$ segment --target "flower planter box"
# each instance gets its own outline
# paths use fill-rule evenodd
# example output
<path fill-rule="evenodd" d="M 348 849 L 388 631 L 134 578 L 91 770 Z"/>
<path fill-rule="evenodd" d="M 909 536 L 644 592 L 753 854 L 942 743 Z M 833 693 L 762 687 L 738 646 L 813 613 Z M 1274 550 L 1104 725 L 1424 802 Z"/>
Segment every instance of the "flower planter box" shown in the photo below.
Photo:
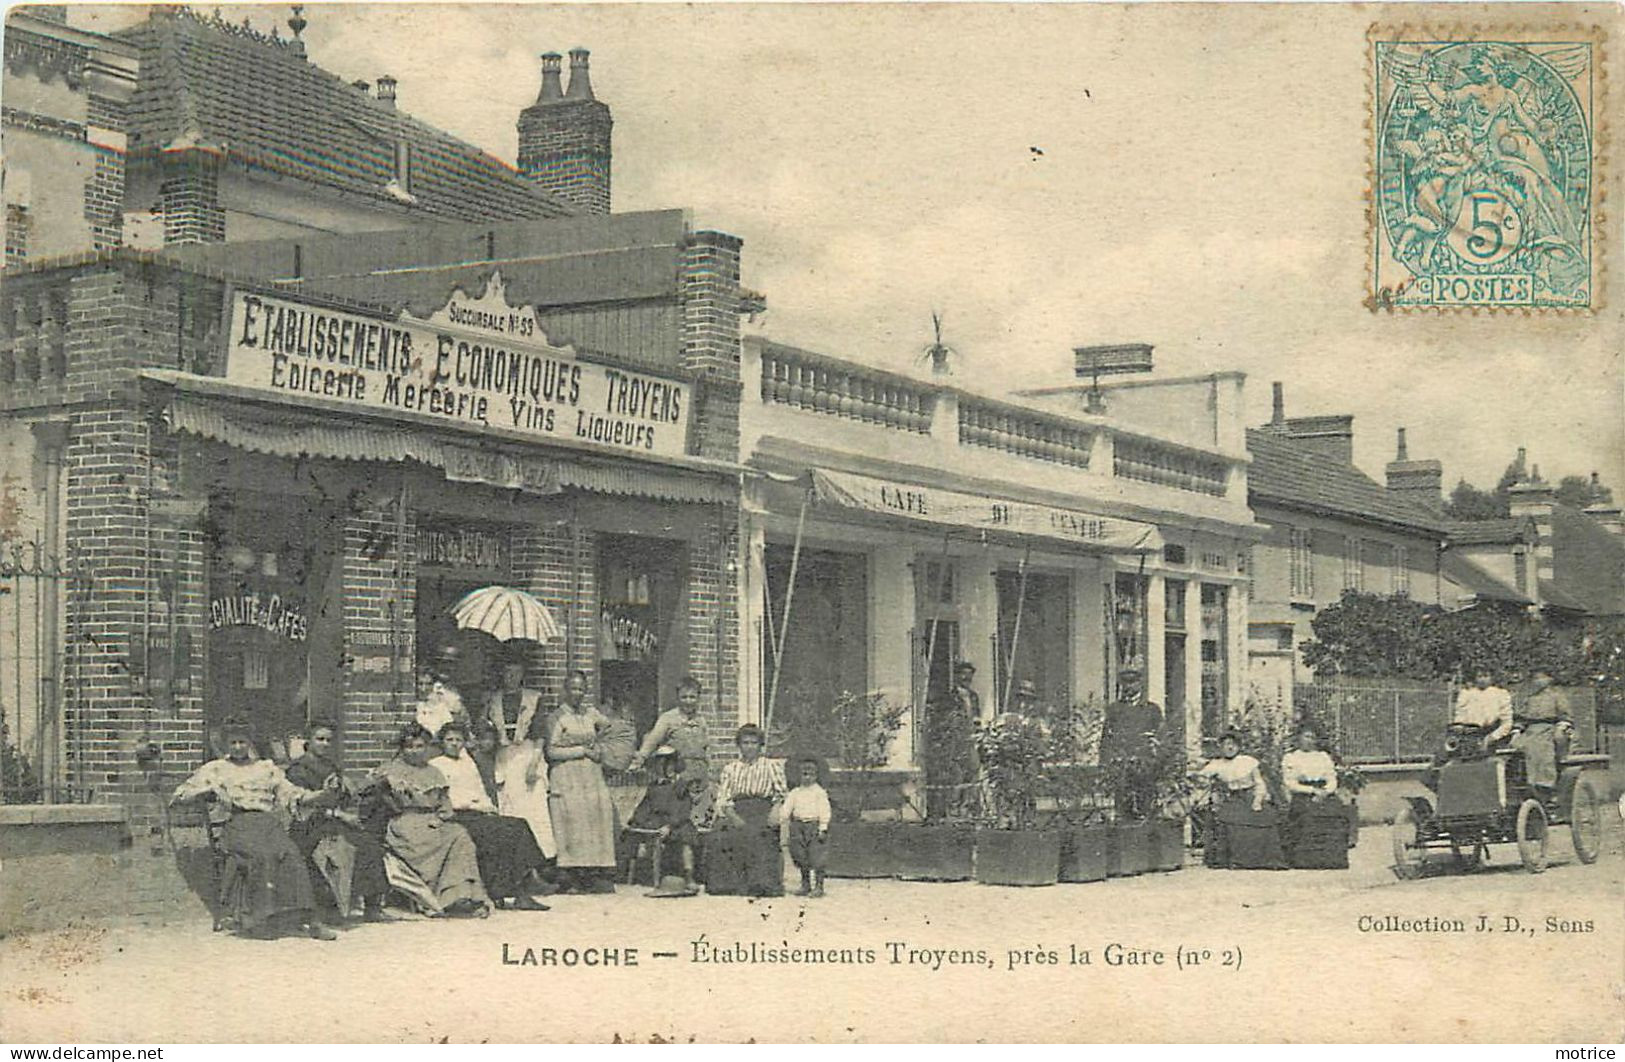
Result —
<path fill-rule="evenodd" d="M 1090 882 L 1104 880 L 1108 875 L 1108 868 L 1111 827 L 1103 825 L 1066 828 L 1061 835 L 1061 843 L 1059 880 L 1063 882 Z"/>
<path fill-rule="evenodd" d="M 969 880 L 973 874 L 974 833 L 967 828 L 953 825 L 913 824 L 900 824 L 890 836 L 895 876 L 905 880 L 956 881 Z"/>
<path fill-rule="evenodd" d="M 1184 842 L 1184 826 L 1182 821 L 1159 820 L 1149 823 L 1149 858 L 1151 869 L 1158 871 L 1175 871 L 1183 866 L 1185 853 Z"/>
<path fill-rule="evenodd" d="M 993 885 L 1020 886 L 1039 886 L 1056 884 L 1059 875 L 1061 835 L 1057 832 L 1044 830 L 1000 830 L 986 829 L 975 832 L 974 876 L 978 883 Z"/>
<path fill-rule="evenodd" d="M 826 873 L 832 878 L 891 878 L 896 872 L 896 861 L 894 856 L 895 836 L 899 831 L 914 828 L 899 822 L 838 821 L 831 824 L 826 851 Z"/>
<path fill-rule="evenodd" d="M 1109 840 L 1107 866 L 1108 877 L 1131 876 L 1144 873 L 1151 868 L 1151 825 L 1145 822 L 1116 823 L 1109 827 Z"/>

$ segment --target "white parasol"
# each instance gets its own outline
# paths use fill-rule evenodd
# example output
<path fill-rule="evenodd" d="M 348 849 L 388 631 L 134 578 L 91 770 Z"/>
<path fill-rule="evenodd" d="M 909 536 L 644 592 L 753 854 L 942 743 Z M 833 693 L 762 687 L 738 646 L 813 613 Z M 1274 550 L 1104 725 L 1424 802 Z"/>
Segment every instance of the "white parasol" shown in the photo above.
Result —
<path fill-rule="evenodd" d="M 469 592 L 452 608 L 452 617 L 460 629 L 481 631 L 503 642 L 518 640 L 544 642 L 557 638 L 561 633 L 560 627 L 546 606 L 526 592 L 504 586 L 489 586 Z"/>

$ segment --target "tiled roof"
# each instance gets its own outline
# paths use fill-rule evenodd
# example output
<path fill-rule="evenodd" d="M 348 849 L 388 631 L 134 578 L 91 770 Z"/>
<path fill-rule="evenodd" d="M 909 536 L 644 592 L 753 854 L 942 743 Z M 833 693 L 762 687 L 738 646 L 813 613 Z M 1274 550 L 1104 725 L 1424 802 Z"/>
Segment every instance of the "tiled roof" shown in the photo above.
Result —
<path fill-rule="evenodd" d="M 1476 602 L 1485 600 L 1525 605 L 1534 603 L 1529 597 L 1484 570 L 1463 555 L 1446 550 L 1442 555 L 1442 574 L 1449 580 L 1473 596 Z"/>
<path fill-rule="evenodd" d="M 178 145 L 212 147 L 233 161 L 389 203 L 408 204 L 427 215 L 466 221 L 548 218 L 573 214 L 574 210 L 528 182 L 503 162 L 380 101 L 308 61 L 295 46 L 182 9 L 162 9 L 120 35 L 140 48 L 140 81 L 129 108 L 130 153 L 139 159 Z M 410 145 L 410 200 L 393 188 L 397 143 Z"/>
<path fill-rule="evenodd" d="M 1498 519 L 1463 521 L 1448 521 L 1447 530 L 1450 543 L 1460 545 L 1489 545 L 1535 541 L 1535 531 L 1530 521 L 1523 518 L 1504 518 Z"/>
<path fill-rule="evenodd" d="M 1444 518 L 1405 498 L 1397 496 L 1353 466 L 1263 429 L 1248 429 L 1247 438 L 1253 461 L 1248 471 L 1250 497 L 1290 507 L 1333 514 L 1348 519 L 1385 524 L 1435 535 L 1444 532 Z"/>
<path fill-rule="evenodd" d="M 1568 506 L 1554 503 L 1551 517 L 1553 566 L 1553 579 L 1542 582 L 1542 595 L 1554 603 L 1573 602 L 1595 617 L 1625 615 L 1625 539 L 1611 532 L 1594 519 Z"/>

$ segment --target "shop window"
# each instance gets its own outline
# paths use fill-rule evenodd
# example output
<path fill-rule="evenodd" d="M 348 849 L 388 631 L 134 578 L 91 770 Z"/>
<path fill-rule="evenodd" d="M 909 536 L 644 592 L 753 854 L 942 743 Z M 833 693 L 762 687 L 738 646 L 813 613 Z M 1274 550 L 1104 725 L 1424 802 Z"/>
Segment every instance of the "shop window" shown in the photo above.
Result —
<path fill-rule="evenodd" d="M 1183 726 L 1186 704 L 1187 670 L 1186 650 L 1187 642 L 1186 608 L 1189 585 L 1187 581 L 1170 579 L 1165 582 L 1164 706 L 1168 718 Z"/>
<path fill-rule="evenodd" d="M 506 525 L 457 521 L 426 515 L 419 518 L 416 534 L 416 657 L 420 664 L 432 660 L 445 646 L 455 646 L 459 652 L 451 679 L 470 711 L 483 704 L 496 683 L 499 644 L 487 635 L 459 630 L 451 614 L 457 604 L 467 593 L 490 585 L 511 585 L 510 530 Z"/>
<path fill-rule="evenodd" d="M 775 729 L 794 716 L 798 707 L 828 708 L 842 692 L 863 693 L 869 689 L 867 555 L 805 548 L 796 559 L 792 545 L 772 542 L 766 546 L 767 617 L 764 633 L 762 704 L 765 712 L 778 673 L 777 699 L 774 705 Z M 794 593 L 789 593 L 792 563 L 796 570 Z M 940 586 L 953 584 L 939 572 Z"/>
<path fill-rule="evenodd" d="M 1134 672 L 1142 689 L 1146 681 L 1146 647 L 1148 634 L 1147 595 L 1148 580 L 1144 577 L 1128 573 L 1117 573 L 1108 600 L 1109 639 L 1116 665 L 1113 675 L 1113 687 L 1109 695 L 1114 699 L 1122 697 L 1127 693 L 1122 678 L 1126 672 Z"/>
<path fill-rule="evenodd" d="M 1018 680 L 1034 681 L 1041 704 L 1049 707 L 1064 706 L 1071 702 L 1071 581 L 1065 574 L 1045 574 L 1005 570 L 996 573 L 998 654 L 993 695 L 996 707 L 1006 706 Z"/>
<path fill-rule="evenodd" d="M 598 654 L 600 708 L 633 724 L 640 739 L 652 727 L 663 707 L 675 706 L 677 685 L 693 669 L 688 658 L 687 543 L 641 535 L 598 535 L 598 571 L 599 605 Z M 699 675 L 707 691 L 704 700 L 715 703 L 715 676 Z"/>
<path fill-rule="evenodd" d="M 1165 582 L 1165 629 L 1172 631 L 1183 631 L 1186 625 L 1185 616 L 1187 592 L 1187 581 L 1170 579 Z"/>
<path fill-rule="evenodd" d="M 315 629 L 325 616 L 341 616 L 336 575 L 337 529 L 330 513 L 302 505 L 262 503 L 222 495 L 211 501 L 206 528 L 211 544 L 208 581 L 209 628 L 205 671 L 204 712 L 210 752 L 224 752 L 221 728 L 228 718 L 243 718 L 261 755 L 278 756 L 312 714 L 338 714 L 336 685 L 312 682 L 313 669 L 325 675 L 332 666 L 313 668 L 312 654 L 331 653 L 337 629 Z M 167 648 L 162 661 L 149 661 L 153 678 L 162 683 L 166 672 L 180 678 L 189 663 Z M 151 647 L 183 645 L 179 640 L 165 640 L 157 630 L 149 640 Z"/>

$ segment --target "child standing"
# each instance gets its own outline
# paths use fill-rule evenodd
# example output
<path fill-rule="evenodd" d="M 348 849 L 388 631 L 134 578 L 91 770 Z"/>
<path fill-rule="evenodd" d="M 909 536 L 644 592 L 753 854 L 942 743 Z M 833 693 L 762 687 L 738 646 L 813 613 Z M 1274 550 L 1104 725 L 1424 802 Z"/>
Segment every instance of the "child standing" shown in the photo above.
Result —
<path fill-rule="evenodd" d="M 807 758 L 798 762 L 798 783 L 787 796 L 782 810 L 791 858 L 800 872 L 802 881 L 795 895 L 817 898 L 824 896 L 824 872 L 827 836 L 832 814 L 827 792 L 818 782 L 819 766 L 817 759 Z"/>

